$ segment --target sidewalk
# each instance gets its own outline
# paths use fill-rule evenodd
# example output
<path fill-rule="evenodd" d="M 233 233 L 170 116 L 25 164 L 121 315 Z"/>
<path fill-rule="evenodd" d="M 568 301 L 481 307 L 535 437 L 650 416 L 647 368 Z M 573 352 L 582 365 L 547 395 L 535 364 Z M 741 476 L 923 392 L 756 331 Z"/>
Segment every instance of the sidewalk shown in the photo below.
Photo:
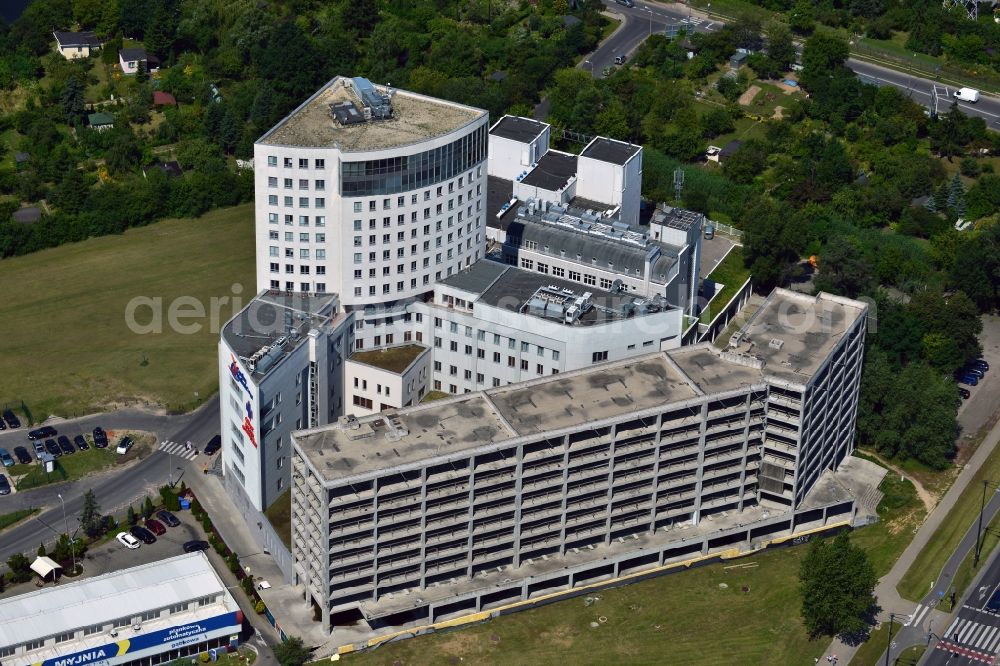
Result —
<path fill-rule="evenodd" d="M 951 487 L 925 521 L 892 568 L 877 584 L 875 592 L 882 610 L 879 620 L 887 620 L 890 613 L 906 615 L 914 610 L 916 603 L 901 598 L 896 589 L 898 583 L 949 513 L 976 473 L 996 447 L 1000 437 L 1000 422 L 992 428 L 976 451 L 966 464 Z M 836 637 L 821 658 L 836 654 L 843 664 L 848 664 L 859 646 L 848 646 Z M 948 615 L 935 609 L 932 614 L 935 624 Z M 929 580 L 937 578 L 941 571 L 928 572 Z"/>
<path fill-rule="evenodd" d="M 250 569 L 249 573 L 255 578 L 261 577 L 268 580 L 282 581 L 282 574 L 270 558 L 260 551 L 243 522 L 239 520 L 239 514 L 223 487 L 221 480 L 216 475 L 203 474 L 198 466 L 190 465 L 184 479 L 188 487 L 192 489 L 202 507 L 210 516 L 213 524 L 231 550 L 237 554 L 242 565 Z M 275 645 L 281 640 L 276 630 L 265 618 L 255 612 L 242 589 L 235 589 L 231 592 L 237 600 L 247 619 L 268 645 Z M 211 549 L 207 552 L 227 586 L 239 587 L 239 582 L 218 553 Z"/>

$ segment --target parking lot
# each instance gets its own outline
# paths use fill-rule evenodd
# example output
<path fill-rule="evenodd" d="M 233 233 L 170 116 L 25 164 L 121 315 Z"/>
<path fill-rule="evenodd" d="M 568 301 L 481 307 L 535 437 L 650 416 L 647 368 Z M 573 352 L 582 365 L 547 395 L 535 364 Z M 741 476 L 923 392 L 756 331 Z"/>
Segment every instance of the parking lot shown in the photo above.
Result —
<path fill-rule="evenodd" d="M 980 340 L 983 351 L 982 357 L 990 364 L 991 370 L 985 373 L 985 377 L 975 387 L 962 385 L 972 393 L 970 399 L 964 400 L 958 415 L 963 437 L 974 437 L 979 431 L 990 423 L 997 409 L 997 396 L 1000 396 L 1000 317 L 989 315 L 983 317 L 983 330 L 980 336 Z"/>
<path fill-rule="evenodd" d="M 180 520 L 180 526 L 166 528 L 166 533 L 158 537 L 154 544 L 142 544 L 138 549 L 130 550 L 117 541 L 114 535 L 127 530 L 123 525 L 113 531 L 109 541 L 91 547 L 79 561 L 83 564 L 83 572 L 80 578 L 87 578 L 176 556 L 184 553 L 183 545 L 186 541 L 205 539 L 201 526 L 196 522 L 189 511 L 176 511 L 172 514 Z M 35 581 L 9 587 L 1 596 L 5 597 L 25 593 L 35 588 Z M 62 577 L 58 584 L 62 584 L 79 578 Z M 145 521 L 140 520 L 140 526 Z"/>

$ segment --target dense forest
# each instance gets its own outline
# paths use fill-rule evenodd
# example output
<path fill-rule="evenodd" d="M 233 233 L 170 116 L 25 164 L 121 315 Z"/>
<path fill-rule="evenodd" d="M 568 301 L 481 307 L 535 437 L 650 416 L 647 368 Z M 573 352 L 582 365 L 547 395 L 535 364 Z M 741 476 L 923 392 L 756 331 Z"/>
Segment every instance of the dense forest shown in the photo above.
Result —
<path fill-rule="evenodd" d="M 779 84 L 797 58 L 792 28 L 744 18 L 711 33 L 649 38 L 627 63 L 597 80 L 574 64 L 595 46 L 610 25 L 596 0 L 523 2 L 435 0 L 232 2 L 226 0 L 36 0 L 18 21 L 2 28 L 0 147 L 0 220 L 21 204 L 45 200 L 48 212 L 34 225 L 0 221 L 0 255 L 7 256 L 150 222 L 166 215 L 190 215 L 252 198 L 252 177 L 234 161 L 250 156 L 255 138 L 331 76 L 343 72 L 486 108 L 494 118 L 505 112 L 526 115 L 545 96 L 552 125 L 584 135 L 601 134 L 645 145 L 643 192 L 650 201 L 673 201 L 673 170 L 682 167 L 687 175 L 679 204 L 744 230 L 744 254 L 758 292 L 794 282 L 872 302 L 858 441 L 896 459 L 913 459 L 935 469 L 948 465 L 955 452 L 958 398 L 952 374 L 979 352 L 980 315 L 1000 306 L 1000 176 L 996 172 L 1000 141 L 981 119 L 965 117 L 955 105 L 936 117 L 895 89 L 864 84 L 846 66 L 848 43 L 820 30 L 805 41 L 796 92 L 780 96 L 766 113 L 743 102 L 751 88 Z M 52 28 L 92 29 L 109 40 L 100 55 L 70 63 L 52 51 Z M 161 71 L 123 78 L 116 68 L 118 47 L 138 44 L 161 59 Z M 906 6 L 877 2 L 852 2 L 866 22 L 911 20 Z M 737 139 L 742 143 L 721 166 L 704 162 L 705 149 Z M 177 159 L 185 174 L 174 178 L 156 169 L 143 177 L 140 167 L 164 158 Z M 87 126 L 87 112 L 97 108 L 114 114 L 114 128 L 100 133 Z M 154 90 L 172 93 L 180 105 L 154 109 L 150 102 Z M 746 67 L 730 71 L 727 60 L 738 48 L 750 51 Z M 14 150 L 31 156 L 15 165 Z M 812 275 L 809 257 L 816 256 L 819 269 Z"/>

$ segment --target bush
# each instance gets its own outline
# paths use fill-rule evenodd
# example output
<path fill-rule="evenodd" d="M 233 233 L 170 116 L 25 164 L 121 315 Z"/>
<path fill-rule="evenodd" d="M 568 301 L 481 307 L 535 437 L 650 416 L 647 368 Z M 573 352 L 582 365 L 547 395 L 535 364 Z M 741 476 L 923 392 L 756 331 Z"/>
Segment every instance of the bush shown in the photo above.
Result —
<path fill-rule="evenodd" d="M 203 652 L 199 654 L 199 661 L 203 663 L 208 663 L 210 659 L 210 656 L 208 652 Z"/>
<path fill-rule="evenodd" d="M 178 496 L 170 486 L 165 485 L 160 488 L 159 491 L 161 502 L 165 509 L 172 511 L 180 511 L 180 500 Z"/>
<path fill-rule="evenodd" d="M 981 171 L 980 165 L 976 159 L 971 157 L 964 157 L 960 163 L 960 170 L 963 175 L 969 177 L 975 177 L 979 175 Z"/>
<path fill-rule="evenodd" d="M 248 576 L 241 580 L 241 586 L 245 593 L 253 600 L 254 596 L 254 581 L 252 577 Z"/>
<path fill-rule="evenodd" d="M 27 557 L 20 553 L 16 553 L 7 560 L 7 565 L 9 569 L 9 577 L 11 582 L 16 583 L 27 582 L 31 577 L 30 563 Z"/>
<path fill-rule="evenodd" d="M 254 608 L 257 614 L 264 614 L 266 607 L 263 601 L 257 601 Z M 0 591 L 2 591 L 2 583 L 0 583 Z"/>

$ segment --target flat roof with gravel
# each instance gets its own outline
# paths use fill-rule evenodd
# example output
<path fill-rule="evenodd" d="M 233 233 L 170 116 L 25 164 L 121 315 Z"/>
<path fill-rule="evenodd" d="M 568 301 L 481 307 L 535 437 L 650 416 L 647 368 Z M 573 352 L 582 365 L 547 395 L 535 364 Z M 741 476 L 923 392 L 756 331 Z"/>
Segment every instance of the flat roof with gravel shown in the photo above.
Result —
<path fill-rule="evenodd" d="M 447 134 L 486 116 L 487 111 L 392 88 L 393 117 L 388 120 L 375 120 L 352 125 L 342 125 L 333 118 L 331 105 L 341 102 L 353 102 L 360 108 L 360 100 L 350 87 L 351 78 L 339 76 L 329 82 L 260 138 L 257 143 L 279 146 L 336 148 L 344 152 L 379 150 L 404 146 Z"/>

